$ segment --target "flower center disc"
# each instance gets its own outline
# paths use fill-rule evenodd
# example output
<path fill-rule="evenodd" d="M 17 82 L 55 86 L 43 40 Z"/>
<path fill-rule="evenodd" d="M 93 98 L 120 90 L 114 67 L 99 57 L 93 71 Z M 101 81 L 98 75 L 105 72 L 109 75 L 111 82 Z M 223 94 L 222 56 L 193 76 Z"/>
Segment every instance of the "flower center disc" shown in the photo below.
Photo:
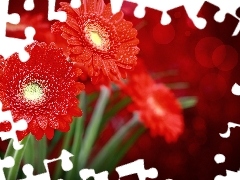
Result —
<path fill-rule="evenodd" d="M 165 113 L 163 109 L 160 105 L 155 99 L 153 99 L 155 98 L 150 96 L 147 100 L 148 105 L 153 107 L 156 114 L 160 116 L 163 116 Z"/>
<path fill-rule="evenodd" d="M 23 93 L 24 97 L 28 100 L 33 101 L 40 99 L 43 95 L 43 91 L 39 84 L 37 83 L 32 83 L 28 84 L 25 88 L 24 86 Z"/>
<path fill-rule="evenodd" d="M 100 46 L 102 43 L 102 39 L 98 33 L 99 32 L 91 31 L 90 33 L 90 37 L 93 42 L 94 43 L 98 46 Z"/>
<path fill-rule="evenodd" d="M 95 23 L 87 23 L 84 29 L 85 33 L 86 36 L 90 43 L 91 44 L 96 48 L 100 50 L 105 51 L 109 50 L 110 46 L 110 42 L 108 33 L 107 32 L 104 28 L 99 25 Z"/>

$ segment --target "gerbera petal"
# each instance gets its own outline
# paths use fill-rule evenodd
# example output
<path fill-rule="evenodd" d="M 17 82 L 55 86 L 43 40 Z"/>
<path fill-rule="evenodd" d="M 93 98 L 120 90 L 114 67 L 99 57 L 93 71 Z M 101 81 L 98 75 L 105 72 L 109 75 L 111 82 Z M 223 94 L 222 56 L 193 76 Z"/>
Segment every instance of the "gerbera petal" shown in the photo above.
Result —
<path fill-rule="evenodd" d="M 116 30 L 119 36 L 120 42 L 123 42 L 128 41 L 132 39 L 136 38 L 137 34 L 137 30 L 133 28 L 132 27 L 132 23 L 123 19 L 124 20 L 120 21 L 121 22 L 117 24 L 117 26 Z"/>
<path fill-rule="evenodd" d="M 66 22 L 68 25 L 76 31 L 79 31 L 80 29 L 79 25 L 75 19 L 73 17 L 69 16 L 68 15 Z"/>
<path fill-rule="evenodd" d="M 49 124 L 48 124 L 51 128 L 56 129 L 60 128 L 59 127 L 59 122 L 58 121 L 54 119 L 50 119 L 49 122 Z"/>
<path fill-rule="evenodd" d="M 66 33 L 72 36 L 78 37 L 79 36 L 78 33 L 67 25 L 64 25 L 60 27 L 61 30 Z"/>
<path fill-rule="evenodd" d="M 100 14 L 102 11 L 104 3 L 103 0 L 82 0 L 82 3 L 86 11 L 84 12 L 92 13 L 96 13 Z"/>
<path fill-rule="evenodd" d="M 84 84 L 79 82 L 78 82 L 76 83 L 75 83 L 74 87 L 74 91 L 76 95 L 80 93 L 82 90 L 83 89 L 85 88 Z"/>
<path fill-rule="evenodd" d="M 119 51 L 117 55 L 118 59 L 118 60 L 119 61 L 115 62 L 119 64 L 119 66 L 126 64 L 125 65 L 135 66 L 137 61 L 137 59 L 135 55 L 138 53 L 139 49 L 136 47 L 128 47 L 122 46 L 124 47 L 119 48 Z M 129 66 L 128 68 L 130 68 Z"/>
<path fill-rule="evenodd" d="M 120 73 L 117 66 L 116 65 L 113 61 L 109 60 L 110 61 L 103 61 L 102 64 L 103 67 L 102 68 L 103 74 L 109 78 L 109 79 L 114 80 L 115 78 L 120 79 Z"/>
<path fill-rule="evenodd" d="M 122 11 L 119 12 L 115 14 L 111 17 L 110 22 L 118 24 L 116 23 L 118 23 L 122 20 L 124 15 Z"/>
<path fill-rule="evenodd" d="M 72 121 L 72 117 L 67 115 L 61 117 L 62 119 L 63 120 L 68 123 L 71 123 Z"/>
<path fill-rule="evenodd" d="M 54 129 L 49 127 L 47 127 L 45 131 L 46 136 L 50 141 L 53 137 L 54 135 Z"/>
<path fill-rule="evenodd" d="M 48 121 L 45 117 L 41 116 L 37 118 L 37 122 L 39 126 L 42 130 L 45 130 L 46 129 L 48 124 Z"/>
<path fill-rule="evenodd" d="M 69 48 L 72 53 L 76 54 L 80 54 L 84 53 L 84 48 L 81 46 L 74 46 Z"/>
<path fill-rule="evenodd" d="M 139 40 L 135 38 L 128 41 L 124 41 L 126 42 L 122 43 L 122 46 L 137 46 L 135 45 L 139 44 Z"/>
<path fill-rule="evenodd" d="M 21 131 L 17 131 L 16 133 L 19 141 L 20 141 L 30 133 L 28 128 L 27 130 Z"/>
<path fill-rule="evenodd" d="M 81 41 L 77 38 L 76 37 L 72 37 L 68 39 L 67 38 L 67 43 L 70 45 L 76 45 L 77 46 L 82 45 Z"/>
<path fill-rule="evenodd" d="M 72 16 L 76 15 L 76 13 L 71 7 L 69 3 L 65 2 L 60 2 L 59 5 L 60 3 L 61 7 L 59 10 L 67 12 L 68 15 Z"/>
<path fill-rule="evenodd" d="M 61 35 L 62 37 L 63 38 L 67 40 L 72 38 L 74 37 L 69 34 L 64 32 L 63 31 Z"/>
<path fill-rule="evenodd" d="M 43 137 L 44 133 L 45 132 L 41 129 L 36 121 L 37 120 L 32 120 L 28 125 L 29 131 L 34 135 L 37 140 L 39 140 Z"/>
<path fill-rule="evenodd" d="M 11 130 L 12 126 L 10 122 L 8 121 L 3 121 L 5 122 L 1 122 L 0 125 L 0 132 L 7 132 Z"/>
<path fill-rule="evenodd" d="M 63 121 L 59 121 L 59 130 L 63 132 L 66 132 L 70 129 L 67 122 Z"/>
<path fill-rule="evenodd" d="M 62 28 L 60 27 L 64 25 L 65 24 L 59 21 L 56 22 L 51 26 L 51 31 L 52 33 L 61 34 L 62 32 L 60 28 Z"/>
<path fill-rule="evenodd" d="M 112 15 L 111 4 L 110 3 L 105 6 L 103 11 L 101 15 L 102 17 L 109 21 L 109 20 L 113 14 Z"/>
<path fill-rule="evenodd" d="M 72 107 L 69 109 L 69 113 L 70 111 L 72 115 L 73 113 L 73 116 L 78 117 L 82 115 L 82 111 L 77 107 Z"/>
<path fill-rule="evenodd" d="M 91 52 L 88 48 L 84 48 L 81 54 L 79 55 L 78 56 L 76 59 L 77 62 L 83 62 L 91 60 L 91 58 L 93 54 L 93 52 Z"/>

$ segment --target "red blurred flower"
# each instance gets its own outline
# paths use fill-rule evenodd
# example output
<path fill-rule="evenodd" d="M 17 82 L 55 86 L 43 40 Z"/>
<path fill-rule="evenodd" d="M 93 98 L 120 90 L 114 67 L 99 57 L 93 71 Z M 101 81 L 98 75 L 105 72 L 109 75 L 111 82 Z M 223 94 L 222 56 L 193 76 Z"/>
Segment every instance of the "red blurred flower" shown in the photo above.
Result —
<path fill-rule="evenodd" d="M 171 142 L 176 141 L 179 136 L 183 131 L 183 120 L 182 111 L 180 105 L 174 96 L 173 92 L 169 89 L 163 84 L 156 84 L 152 78 L 148 75 L 144 69 L 139 68 L 139 70 L 132 73 L 127 84 L 124 88 L 124 90 L 132 99 L 134 103 L 131 107 L 140 112 L 140 117 L 142 122 L 145 126 L 149 128 L 153 136 L 159 135 L 164 136 L 167 142 Z"/>
<path fill-rule="evenodd" d="M 45 133 L 48 139 L 52 139 L 55 129 L 65 132 L 69 130 L 69 125 L 72 120 L 72 116 L 81 116 L 81 111 L 78 107 L 78 101 L 76 97 L 84 87 L 82 83 L 76 82 L 77 77 L 81 72 L 72 63 L 68 62 L 60 49 L 56 47 L 54 43 L 49 45 L 42 43 L 35 42 L 25 48 L 30 55 L 29 60 L 24 63 L 20 61 L 18 55 L 14 54 L 5 61 L 0 78 L 0 101 L 2 101 L 3 106 L 3 110 L 11 110 L 15 122 L 21 119 L 25 119 L 28 124 L 27 130 L 19 132 L 18 135 L 19 140 L 23 139 L 28 134 L 31 132 L 38 140 L 42 138 Z M 5 124 L 0 124 L 2 127 Z"/>
<path fill-rule="evenodd" d="M 111 80 L 118 80 L 126 77 L 127 70 L 131 70 L 136 64 L 136 55 L 139 51 L 137 45 L 139 41 L 136 37 L 137 33 L 136 29 L 132 28 L 132 23 L 123 19 L 123 13 L 121 12 L 114 15 L 112 13 L 110 4 L 105 5 L 104 0 L 82 0 L 82 4 L 80 8 L 76 9 L 72 8 L 68 3 L 59 3 L 62 7 L 59 9 L 67 12 L 67 20 L 65 23 L 57 22 L 52 27 L 52 31 L 58 34 L 61 34 L 67 41 L 70 52 L 70 56 L 71 60 L 78 63 L 83 66 L 84 70 L 90 76 L 93 83 L 104 82 Z"/>

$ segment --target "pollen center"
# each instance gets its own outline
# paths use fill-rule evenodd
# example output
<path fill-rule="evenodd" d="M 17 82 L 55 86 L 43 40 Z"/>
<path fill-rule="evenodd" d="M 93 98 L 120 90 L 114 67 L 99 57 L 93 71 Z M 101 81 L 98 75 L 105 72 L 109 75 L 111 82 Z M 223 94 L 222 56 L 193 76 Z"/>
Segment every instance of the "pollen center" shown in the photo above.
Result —
<path fill-rule="evenodd" d="M 90 32 L 90 37 L 93 42 L 94 43 L 98 46 L 100 46 L 102 43 L 102 39 L 98 33 L 99 32 L 93 31 Z"/>
<path fill-rule="evenodd" d="M 162 116 L 165 114 L 164 110 L 163 109 L 159 103 L 154 99 L 155 98 L 150 96 L 147 100 L 147 104 L 152 107 L 153 107 L 154 110 L 157 115 Z"/>
<path fill-rule="evenodd" d="M 84 30 L 85 34 L 86 37 L 88 42 L 95 48 L 99 50 L 105 51 L 109 50 L 110 46 L 110 43 L 109 36 L 106 29 L 96 23 L 86 23 Z"/>
<path fill-rule="evenodd" d="M 28 84 L 25 88 L 24 86 L 23 92 L 24 98 L 28 99 L 26 100 L 34 101 L 39 100 L 43 95 L 43 91 L 39 84 L 37 83 L 32 83 Z"/>

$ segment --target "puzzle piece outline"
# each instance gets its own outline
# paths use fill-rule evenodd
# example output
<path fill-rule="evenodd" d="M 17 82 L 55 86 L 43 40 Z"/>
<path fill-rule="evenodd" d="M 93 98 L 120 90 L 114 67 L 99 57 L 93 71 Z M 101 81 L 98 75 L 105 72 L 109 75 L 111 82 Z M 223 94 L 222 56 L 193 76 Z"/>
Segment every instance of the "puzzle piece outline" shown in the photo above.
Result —
<path fill-rule="evenodd" d="M 22 131 L 26 129 L 27 129 L 27 122 L 24 120 L 23 119 L 16 122 L 13 121 L 13 119 L 12 115 L 10 111 L 2 111 L 2 104 L 0 101 L 0 122 L 2 122 L 6 121 L 10 122 L 12 127 L 10 131 L 4 132 L 0 132 L 0 136 L 1 140 L 13 139 L 13 147 L 15 150 L 19 150 L 23 147 L 18 140 L 17 136 L 16 131 Z"/>
<path fill-rule="evenodd" d="M 177 8 L 183 6 L 185 9 L 189 18 L 193 21 L 194 25 L 199 29 L 202 29 L 206 27 L 207 21 L 207 20 L 203 18 L 198 16 L 198 14 L 202 7 L 205 2 L 207 2 L 220 8 L 220 10 L 216 13 L 214 17 L 215 21 L 220 23 L 224 21 L 226 14 L 230 14 L 236 18 L 236 19 L 240 20 L 240 16 L 239 18 L 236 14 L 236 10 L 240 7 L 240 1 L 235 1 L 230 4 L 225 0 L 193 0 L 195 1 L 189 0 L 171 0 L 165 1 L 161 0 L 157 1 L 153 0 L 125 0 L 125 1 L 137 4 L 137 6 L 134 11 L 134 16 L 138 18 L 142 18 L 144 17 L 146 12 L 145 9 L 146 7 L 162 12 L 162 16 L 160 20 L 160 21 L 162 25 L 166 25 L 170 23 L 171 22 L 171 18 L 167 11 L 169 11 Z M 112 7 L 112 11 L 114 14 L 120 11 L 121 8 L 124 0 L 110 0 Z M 238 23 L 232 35 L 233 36 L 239 35 L 238 34 L 240 30 L 240 23 Z M 227 10 L 227 6 L 229 9 L 231 10 Z"/>
<path fill-rule="evenodd" d="M 6 180 L 5 174 L 4 173 L 3 168 L 10 168 L 14 166 L 15 162 L 14 158 L 10 156 L 9 156 L 7 157 L 6 157 L 3 159 L 0 158 L 0 179 L 2 180 Z"/>
<path fill-rule="evenodd" d="M 47 180 L 51 180 L 48 165 L 49 164 L 56 161 L 61 160 L 62 162 L 61 164 L 62 170 L 67 171 L 69 171 L 73 168 L 73 164 L 71 160 L 70 161 L 70 157 L 71 157 L 75 156 L 66 150 L 64 148 L 61 152 L 60 156 L 58 158 L 50 159 L 52 160 L 47 159 L 43 160 L 43 162 L 46 172 L 40 174 L 34 175 L 33 174 L 34 169 L 32 165 L 30 164 L 25 164 L 22 168 L 24 175 L 25 173 L 26 178 L 20 180 L 43 180 L 41 179 Z"/>
<path fill-rule="evenodd" d="M 25 47 L 30 44 L 34 42 L 34 37 L 36 33 L 35 29 L 33 27 L 29 26 L 25 28 L 24 33 L 26 38 L 25 39 L 21 39 L 12 37 L 7 37 L 6 34 L 7 23 L 13 24 L 17 24 L 20 22 L 20 18 L 19 14 L 15 13 L 9 14 L 8 12 L 9 4 L 9 0 L 1 0 L 0 3 L 0 17 L 1 15 L 0 24 L 0 41 L 2 42 L 0 45 L 0 54 L 6 59 L 10 56 L 15 53 L 19 53 L 19 57 L 22 62 L 26 62 L 29 58 L 29 55 L 27 51 L 26 53 Z M 54 20 L 58 20 L 62 22 L 66 22 L 66 12 L 62 11 L 55 11 L 55 8 L 56 0 L 48 0 L 48 20 L 50 21 Z M 30 11 L 34 9 L 34 0 L 25 0 L 24 5 L 23 5 L 25 10 Z M 80 7 L 81 3 L 79 0 L 71 0 L 70 6 L 75 7 L 75 8 Z"/>

